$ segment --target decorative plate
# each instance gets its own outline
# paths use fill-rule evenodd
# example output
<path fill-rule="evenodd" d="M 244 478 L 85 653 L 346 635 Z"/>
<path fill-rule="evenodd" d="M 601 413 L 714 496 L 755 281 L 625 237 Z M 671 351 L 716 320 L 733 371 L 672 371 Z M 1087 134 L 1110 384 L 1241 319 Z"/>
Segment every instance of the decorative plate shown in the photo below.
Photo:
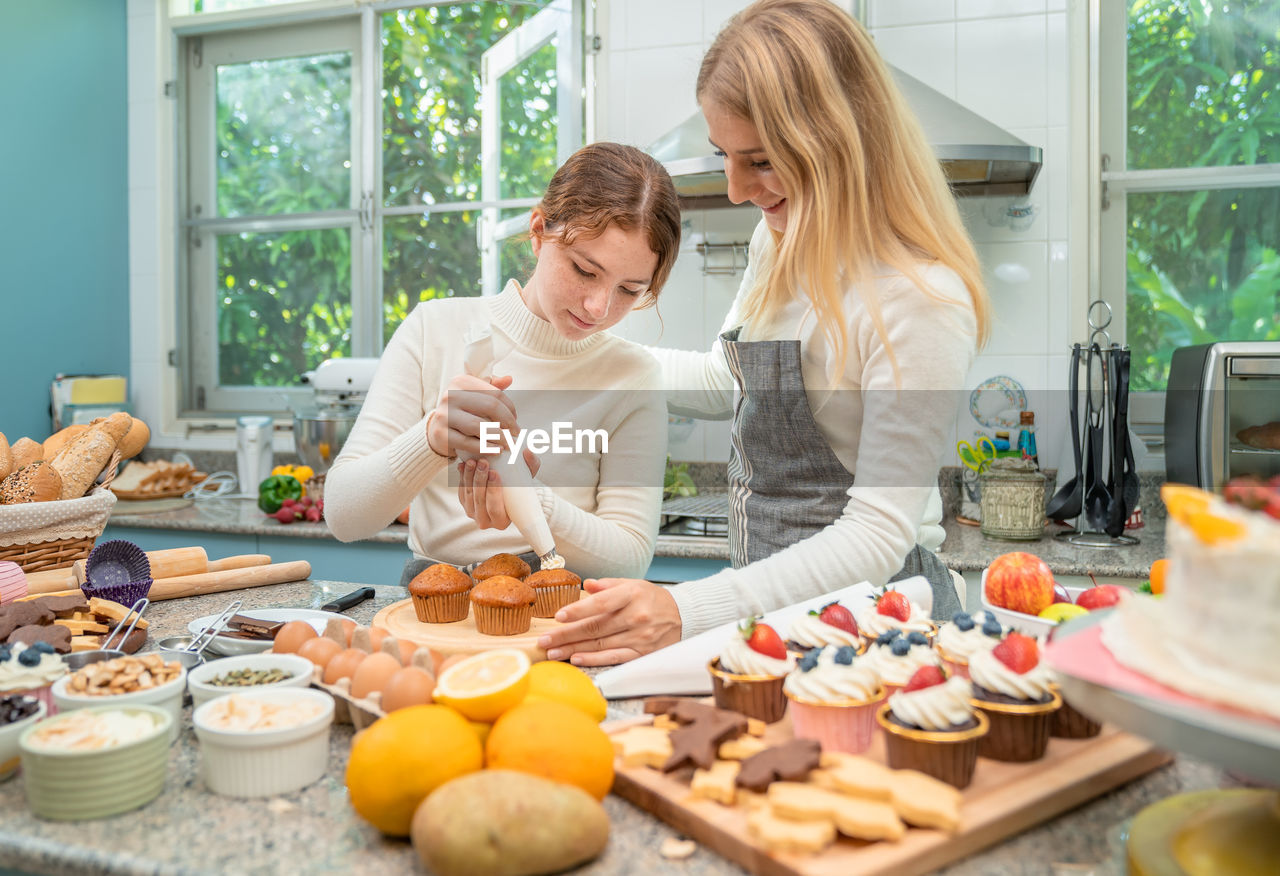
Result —
<path fill-rule="evenodd" d="M 970 397 L 969 410 L 974 419 L 986 428 L 1002 428 L 1013 429 L 1020 425 L 1019 413 L 1027 409 L 1027 399 L 1022 386 L 1013 378 L 1005 376 L 996 376 L 985 381 L 973 390 Z"/>

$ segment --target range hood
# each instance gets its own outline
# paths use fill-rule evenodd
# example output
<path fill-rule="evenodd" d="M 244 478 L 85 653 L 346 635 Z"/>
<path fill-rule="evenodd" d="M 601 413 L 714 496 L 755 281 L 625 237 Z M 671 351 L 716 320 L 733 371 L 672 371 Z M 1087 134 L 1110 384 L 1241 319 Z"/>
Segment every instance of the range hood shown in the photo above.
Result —
<path fill-rule="evenodd" d="M 1020 195 L 1029 193 L 1042 164 L 1042 150 L 1019 139 L 909 75 L 891 67 L 898 86 L 918 118 L 956 195 Z M 723 161 L 713 154 L 704 117 L 699 112 L 649 146 L 646 150 L 665 166 L 675 183 L 683 207 L 693 209 L 733 206 L 727 197 Z"/>

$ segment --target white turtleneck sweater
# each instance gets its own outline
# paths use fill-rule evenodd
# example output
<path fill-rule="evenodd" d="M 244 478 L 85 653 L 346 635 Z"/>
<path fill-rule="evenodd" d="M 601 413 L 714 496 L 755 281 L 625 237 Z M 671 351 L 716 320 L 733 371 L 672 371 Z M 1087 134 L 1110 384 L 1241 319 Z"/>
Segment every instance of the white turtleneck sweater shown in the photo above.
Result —
<path fill-rule="evenodd" d="M 760 257 L 775 245 L 763 220 L 752 235 L 748 268 L 721 332 L 741 325 L 740 341 L 797 339 L 801 345 L 801 367 L 808 402 L 818 428 L 840 463 L 856 477 L 842 512 L 829 526 L 763 560 L 675 586 L 671 591 L 682 616 L 682 635 L 686 638 L 721 624 L 759 614 L 865 580 L 879 587 L 901 569 L 906 555 L 916 543 L 933 550 L 942 544 L 941 502 L 936 483 L 937 471 L 954 438 L 952 429 L 959 406 L 966 397 L 964 382 L 976 352 L 976 322 L 969 294 L 957 274 L 945 267 L 921 264 L 918 269 L 935 297 L 931 297 L 903 275 L 886 267 L 874 290 L 900 375 L 895 375 L 887 350 L 856 287 L 848 288 L 843 302 L 847 333 L 847 359 L 838 373 L 836 355 L 816 322 L 807 297 L 797 292 L 769 327 L 745 319 L 741 312 L 743 295 L 753 286 Z M 677 413 L 712 419 L 728 417 L 733 411 L 735 384 L 719 339 L 708 353 L 650 348 L 663 364 L 670 408 Z M 753 461 L 756 468 L 767 465 L 767 459 Z"/>
<path fill-rule="evenodd" d="M 325 515 L 331 530 L 343 542 L 369 537 L 388 525 L 404 508 L 410 507 L 409 546 L 415 556 L 460 565 L 478 562 L 498 552 L 522 553 L 531 550 L 513 524 L 503 531 L 481 529 L 464 513 L 458 498 L 456 461 L 434 453 L 427 440 L 425 421 L 452 379 L 465 372 L 463 360 L 465 341 L 491 328 L 495 358 L 493 373 L 515 377 L 507 394 L 513 399 L 520 428 L 552 431 L 554 423 L 570 423 L 573 430 L 607 430 L 609 450 L 539 454 L 540 467 L 535 484 L 559 552 L 569 569 L 584 577 L 642 577 L 652 558 L 657 534 L 665 460 L 667 416 L 659 363 L 642 347 L 603 331 L 578 341 L 567 340 L 525 306 L 519 285 L 513 281 L 496 297 L 438 299 L 419 304 L 396 331 L 382 355 L 370 392 L 341 452 L 325 479 Z"/>

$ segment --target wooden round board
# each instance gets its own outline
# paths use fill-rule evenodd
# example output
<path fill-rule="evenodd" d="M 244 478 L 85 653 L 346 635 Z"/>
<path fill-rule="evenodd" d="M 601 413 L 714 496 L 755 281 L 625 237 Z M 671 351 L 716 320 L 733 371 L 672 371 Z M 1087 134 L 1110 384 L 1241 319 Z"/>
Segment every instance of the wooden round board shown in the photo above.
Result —
<path fill-rule="evenodd" d="M 498 648 L 515 648 L 527 654 L 532 662 L 546 660 L 545 652 L 537 646 L 537 641 L 542 635 L 560 625 L 555 619 L 534 617 L 529 631 L 523 634 L 508 636 L 496 636 L 481 634 L 476 629 L 473 614 L 458 622 L 439 624 L 422 623 L 418 620 L 410 598 L 389 605 L 378 612 L 370 625 L 379 628 L 391 635 L 431 648 L 447 656 L 458 654 L 468 655 Z"/>

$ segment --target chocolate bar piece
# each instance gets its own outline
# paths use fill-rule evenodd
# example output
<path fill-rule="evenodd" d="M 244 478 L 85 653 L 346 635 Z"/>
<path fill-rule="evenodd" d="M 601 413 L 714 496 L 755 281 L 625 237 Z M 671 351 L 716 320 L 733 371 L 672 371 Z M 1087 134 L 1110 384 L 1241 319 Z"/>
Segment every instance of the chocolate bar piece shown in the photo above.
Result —
<path fill-rule="evenodd" d="M 242 638 L 264 640 L 273 640 L 278 632 L 283 626 L 284 622 L 277 622 L 260 619 L 236 613 L 227 623 L 231 631 L 225 631 L 219 634 L 233 638 Z"/>

